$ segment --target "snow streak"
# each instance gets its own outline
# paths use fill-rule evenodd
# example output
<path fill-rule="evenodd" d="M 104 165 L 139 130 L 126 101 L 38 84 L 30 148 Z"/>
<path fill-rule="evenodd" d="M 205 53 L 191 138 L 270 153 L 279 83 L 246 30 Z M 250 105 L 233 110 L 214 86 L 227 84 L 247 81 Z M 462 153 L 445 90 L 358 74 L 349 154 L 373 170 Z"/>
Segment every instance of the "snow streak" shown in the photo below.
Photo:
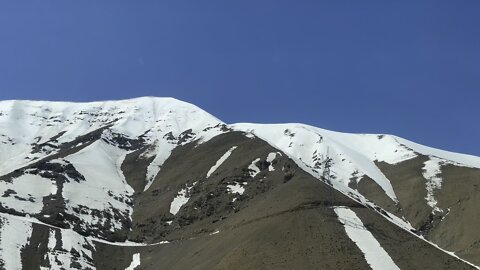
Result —
<path fill-rule="evenodd" d="M 362 222 L 353 211 L 345 207 L 337 207 L 333 209 L 338 216 L 338 220 L 342 223 L 348 236 L 358 247 L 364 254 L 366 260 L 373 270 L 383 270 L 387 269 L 392 270 L 400 269 L 393 261 L 389 255 L 381 246 L 371 233 L 365 228 Z"/>
<path fill-rule="evenodd" d="M 222 163 L 226 161 L 231 154 L 237 147 L 238 146 L 233 146 L 217 161 L 215 165 L 211 167 L 209 171 L 208 170 L 207 175 L 206 177 L 208 178 L 220 167 Z"/>

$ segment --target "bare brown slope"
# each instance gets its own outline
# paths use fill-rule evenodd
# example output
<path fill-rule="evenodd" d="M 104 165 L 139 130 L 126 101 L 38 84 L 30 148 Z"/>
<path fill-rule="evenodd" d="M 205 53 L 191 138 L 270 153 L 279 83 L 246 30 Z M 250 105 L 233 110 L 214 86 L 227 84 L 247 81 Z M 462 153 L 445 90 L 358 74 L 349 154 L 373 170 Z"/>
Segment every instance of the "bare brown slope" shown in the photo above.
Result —
<path fill-rule="evenodd" d="M 426 187 L 426 180 L 422 174 L 422 169 L 428 157 L 421 156 L 393 165 L 381 162 L 377 164 L 390 181 L 399 200 L 401 211 L 396 213 L 400 216 L 404 216 L 423 236 L 447 250 L 453 251 L 458 255 L 480 266 L 480 217 L 478 207 L 480 203 L 480 170 L 452 165 L 443 165 L 441 169 L 442 187 L 433 194 L 438 202 L 437 206 L 444 212 L 432 213 L 432 209 L 425 200 L 427 194 Z M 376 200 L 381 207 L 387 207 L 390 205 L 384 205 L 382 201 Z M 369 198 L 368 193 L 364 193 Z"/>
<path fill-rule="evenodd" d="M 479 265 L 480 265 L 480 212 L 479 208 L 480 204 L 480 170 L 476 169 L 447 165 L 442 168 L 441 178 L 445 180 L 442 183 L 442 188 L 435 194 L 438 201 L 438 206 L 444 210 L 444 218 L 430 233 L 428 237 L 434 242 L 449 250 L 453 250 L 460 256 Z"/>
<path fill-rule="evenodd" d="M 178 240 L 171 243 L 157 246 L 121 248 L 97 244 L 97 269 L 114 269 L 112 263 L 124 262 L 118 268 L 128 265 L 128 259 L 135 253 L 140 253 L 142 263 L 140 269 L 370 269 L 359 249 L 347 236 L 343 227 L 330 207 L 331 203 L 338 205 L 345 205 L 356 212 L 396 263 L 403 269 L 474 269 L 390 223 L 378 214 L 333 191 L 334 202 L 324 202 L 324 198 L 331 195 L 328 186 L 303 173 L 297 173 L 291 180 L 252 200 L 248 206 L 229 218 L 219 222 L 214 226 L 219 232 L 213 235 L 207 233 L 199 234 L 193 239 Z M 108 261 L 101 260 L 108 257 Z"/>

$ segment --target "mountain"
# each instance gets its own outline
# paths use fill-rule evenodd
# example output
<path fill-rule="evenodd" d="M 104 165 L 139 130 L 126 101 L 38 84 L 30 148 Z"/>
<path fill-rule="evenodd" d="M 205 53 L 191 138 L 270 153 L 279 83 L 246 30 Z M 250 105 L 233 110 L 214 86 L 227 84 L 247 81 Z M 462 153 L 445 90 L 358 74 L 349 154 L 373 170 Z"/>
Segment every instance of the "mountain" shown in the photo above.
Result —
<path fill-rule="evenodd" d="M 195 106 L 175 99 L 146 97 L 128 100 L 84 103 L 29 101 L 0 101 L 0 257 L 0 269 L 477 269 L 480 262 L 480 218 L 476 207 L 480 204 L 480 158 L 426 147 L 395 136 L 339 133 L 300 124 L 265 125 L 261 124 L 227 124 Z"/>

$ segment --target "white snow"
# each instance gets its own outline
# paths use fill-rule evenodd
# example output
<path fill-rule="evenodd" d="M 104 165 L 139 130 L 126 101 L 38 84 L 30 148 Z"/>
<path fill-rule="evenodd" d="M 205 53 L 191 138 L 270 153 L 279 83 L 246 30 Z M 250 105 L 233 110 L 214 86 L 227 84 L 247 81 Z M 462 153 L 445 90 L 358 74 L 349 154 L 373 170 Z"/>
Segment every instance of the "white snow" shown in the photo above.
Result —
<path fill-rule="evenodd" d="M 272 162 L 274 160 L 275 160 L 277 153 L 273 152 L 271 153 L 269 153 L 266 160 L 269 164 L 270 163 L 269 167 L 269 171 L 273 171 L 275 170 L 273 165 Z"/>
<path fill-rule="evenodd" d="M 420 153 L 427 156 L 433 156 L 444 160 L 451 161 L 447 163 L 453 163 L 457 166 L 462 166 L 476 168 L 480 168 L 480 157 L 458 153 L 451 152 L 433 148 L 415 143 L 411 141 L 398 137 L 392 136 L 400 143 L 410 148 L 416 152 Z"/>
<path fill-rule="evenodd" d="M 65 229 L 53 229 L 49 229 L 48 250 L 46 255 L 51 265 L 49 269 L 56 270 L 69 269 L 72 262 L 76 262 L 80 264 L 82 268 L 80 269 L 94 269 L 94 266 L 89 263 L 93 260 L 92 251 L 94 247 L 91 241 L 71 230 Z M 74 257 L 70 252 L 73 250 L 77 251 L 79 255 L 78 257 Z M 57 236 L 61 242 L 61 246 L 57 248 Z"/>
<path fill-rule="evenodd" d="M 377 183 L 394 202 L 398 202 L 396 195 L 390 182 L 375 164 L 372 158 L 354 147 L 357 137 L 352 134 L 345 134 L 328 131 L 305 125 L 299 124 L 273 124 L 269 125 L 259 124 L 245 124 L 233 124 L 232 129 L 252 133 L 264 140 L 285 153 L 295 161 L 300 167 L 320 179 L 324 168 L 322 164 L 327 158 L 331 158 L 333 164 L 331 171 L 335 178 L 334 185 L 337 189 L 344 190 L 348 193 L 351 189 L 347 187 L 353 174 L 367 175 Z"/>
<path fill-rule="evenodd" d="M 0 216 L 0 260 L 3 264 L 4 269 L 19 270 L 23 269 L 21 261 L 21 249 L 27 245 L 30 237 L 32 233 L 32 227 L 31 223 L 24 221 L 16 219 L 8 219 Z"/>
<path fill-rule="evenodd" d="M 38 175 L 25 174 L 13 179 L 11 183 L 4 181 L 0 181 L 0 194 L 4 194 L 5 191 L 12 190 L 17 192 L 6 197 L 2 197 L 0 201 L 4 207 L 10 208 L 23 213 L 34 214 L 39 214 L 43 207 L 43 197 L 56 193 L 57 188 L 55 184 L 49 179 L 44 178 Z M 14 198 L 16 196 L 22 199 Z"/>
<path fill-rule="evenodd" d="M 63 166 L 67 166 L 69 164 L 63 159 L 58 158 L 60 159 L 55 159 L 48 161 L 51 163 L 55 163 L 59 164 Z"/>
<path fill-rule="evenodd" d="M 229 193 L 235 193 L 241 195 L 244 193 L 245 189 L 240 183 L 237 182 L 236 181 L 234 185 L 227 185 L 227 190 L 228 188 Z M 244 182 L 243 185 L 245 185 L 248 183 Z"/>
<path fill-rule="evenodd" d="M 339 142 L 345 146 L 354 150 L 365 156 L 370 160 L 375 161 L 382 161 L 391 164 L 395 164 L 416 157 L 416 153 L 407 147 L 398 142 L 394 136 L 387 135 L 367 134 L 352 134 L 329 131 L 317 128 L 314 128 L 314 130 Z"/>
<path fill-rule="evenodd" d="M 179 212 L 180 208 L 184 205 L 189 201 L 190 197 L 189 198 L 190 191 L 195 185 L 198 182 L 194 182 L 192 186 L 181 189 L 177 194 L 173 200 L 170 206 L 170 213 L 174 215 L 175 215 Z"/>
<path fill-rule="evenodd" d="M 34 159 L 55 153 L 58 149 L 46 145 L 39 153 L 31 154 L 33 141 L 39 144 L 47 142 L 53 146 L 57 146 L 105 126 L 111 124 L 111 132 L 119 133 L 131 138 L 136 138 L 143 135 L 147 143 L 152 145 L 155 158 L 148 170 L 147 177 L 147 188 L 151 184 L 160 167 L 170 154 L 177 141 L 168 141 L 165 135 L 171 132 L 175 138 L 183 132 L 191 129 L 193 137 L 185 140 L 182 144 L 194 141 L 202 143 L 224 132 L 221 126 L 223 122 L 194 105 L 171 98 L 142 97 L 128 100 L 95 102 L 87 103 L 28 101 L 0 101 L 0 175 L 6 174 L 33 161 Z M 61 132 L 65 132 L 53 142 L 49 140 Z"/>
<path fill-rule="evenodd" d="M 211 139 L 219 135 L 228 132 L 223 129 L 222 125 L 226 125 L 225 124 L 220 122 L 220 120 L 216 119 L 217 123 L 216 125 L 212 124 L 205 124 L 206 128 L 201 131 L 197 135 L 192 141 L 196 141 L 197 145 L 207 142 Z M 218 124 L 221 123 L 221 125 Z"/>
<path fill-rule="evenodd" d="M 63 195 L 67 200 L 67 212 L 74 214 L 79 215 L 82 220 L 88 224 L 111 222 L 115 229 L 122 229 L 122 220 L 108 218 L 100 221 L 89 213 L 86 214 L 73 212 L 72 207 L 86 206 L 90 209 L 95 209 L 108 212 L 112 209 L 116 209 L 122 212 L 126 216 L 130 218 L 133 209 L 127 203 L 135 191 L 127 184 L 123 174 L 119 168 L 127 152 L 102 141 L 96 141 L 87 147 L 72 155 L 63 158 L 70 162 L 76 169 L 80 173 L 85 177 L 85 181 L 79 183 L 72 180 L 64 184 Z M 123 202 L 116 199 L 114 197 L 124 198 Z"/>
<path fill-rule="evenodd" d="M 140 253 L 135 253 L 134 255 L 133 253 L 131 264 L 124 270 L 133 270 L 137 267 L 140 266 L 141 263 L 140 258 Z"/>
<path fill-rule="evenodd" d="M 425 198 L 429 206 L 432 207 L 434 213 L 437 212 L 442 212 L 444 211 L 437 206 L 437 201 L 434 196 L 435 190 L 441 189 L 442 182 L 442 178 L 440 177 L 441 171 L 441 167 L 444 162 L 443 160 L 433 157 L 432 156 L 429 160 L 424 163 L 423 171 L 423 175 L 426 180 L 426 186 L 427 194 Z"/>
<path fill-rule="evenodd" d="M 381 246 L 379 242 L 375 238 L 364 226 L 362 222 L 353 211 L 345 207 L 335 207 L 334 210 L 338 217 L 338 220 L 342 223 L 348 236 L 358 247 L 364 254 L 366 260 L 373 270 L 383 270 L 387 269 L 391 270 L 400 269 L 394 262 L 386 251 Z"/>
<path fill-rule="evenodd" d="M 245 137 L 246 137 L 250 139 L 254 139 L 255 137 L 256 136 L 251 133 L 245 133 Z"/>
<path fill-rule="evenodd" d="M 206 178 L 209 178 L 221 165 L 222 164 L 226 161 L 231 154 L 237 147 L 238 146 L 233 146 L 222 156 L 217 161 L 215 165 L 213 165 L 207 173 Z"/>
<path fill-rule="evenodd" d="M 188 202 L 189 198 L 188 196 L 187 198 L 187 188 L 180 190 L 177 195 L 173 200 L 170 207 L 170 213 L 173 213 L 171 214 L 176 215 L 182 206 L 186 204 Z"/>
<path fill-rule="evenodd" d="M 249 173 L 252 178 L 254 178 L 259 172 L 260 174 L 260 170 L 256 164 L 256 163 L 260 161 L 260 158 L 258 158 L 254 160 L 248 167 L 248 168 L 250 171 Z"/>

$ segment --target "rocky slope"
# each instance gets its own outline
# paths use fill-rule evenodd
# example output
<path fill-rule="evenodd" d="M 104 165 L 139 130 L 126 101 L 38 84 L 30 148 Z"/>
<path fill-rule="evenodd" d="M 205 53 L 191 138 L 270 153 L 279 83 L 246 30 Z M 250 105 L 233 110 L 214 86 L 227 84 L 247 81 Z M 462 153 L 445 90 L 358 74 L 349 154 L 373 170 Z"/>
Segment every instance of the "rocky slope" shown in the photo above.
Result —
<path fill-rule="evenodd" d="M 26 101 L 0 101 L 0 269 L 349 269 L 473 269 L 480 264 L 480 231 L 475 229 L 480 223 L 476 208 L 479 202 L 480 158 L 428 148 L 394 136 L 338 133 L 298 124 L 273 125 L 241 124 L 228 125 L 193 105 L 169 98 L 140 98 L 130 100 L 87 103 L 69 103 Z"/>

